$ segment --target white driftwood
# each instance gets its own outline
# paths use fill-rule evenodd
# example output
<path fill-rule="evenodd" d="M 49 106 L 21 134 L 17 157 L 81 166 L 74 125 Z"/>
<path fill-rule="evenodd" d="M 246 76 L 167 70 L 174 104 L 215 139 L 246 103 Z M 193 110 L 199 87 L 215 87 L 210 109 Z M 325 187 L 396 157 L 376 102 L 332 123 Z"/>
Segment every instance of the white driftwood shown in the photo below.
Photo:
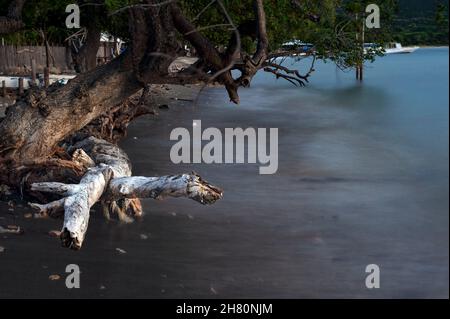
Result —
<path fill-rule="evenodd" d="M 57 217 L 62 213 L 64 212 L 64 208 L 65 198 L 61 198 L 61 199 L 45 204 L 31 203 L 29 203 L 30 206 L 39 212 L 39 216 L 42 217 L 46 217 L 48 216 L 53 217 Z"/>
<path fill-rule="evenodd" d="M 64 221 L 61 235 L 62 245 L 75 249 L 81 248 L 88 226 L 90 209 L 100 198 L 104 192 L 107 185 L 112 175 L 112 171 L 110 167 L 104 164 L 100 164 L 99 166 L 89 169 L 78 184 L 49 183 L 33 183 L 31 189 L 34 191 L 48 192 L 64 196 Z M 57 205 L 63 202 L 60 200 L 47 205 Z"/>
<path fill-rule="evenodd" d="M 131 177 L 131 165 L 127 156 L 118 146 L 99 139 L 91 137 L 74 145 L 75 150 L 74 155 L 79 160 L 80 154 L 87 167 L 95 163 L 95 167 L 89 168 L 78 184 L 68 184 L 52 182 L 33 183 L 31 188 L 33 191 L 48 192 L 64 196 L 60 199 L 46 204 L 29 203 L 43 214 L 55 215 L 64 209 L 64 221 L 61 236 L 63 246 L 75 249 L 80 249 L 84 240 L 88 225 L 91 207 L 98 201 L 102 201 L 104 214 L 108 219 L 110 210 L 117 214 L 120 220 L 128 222 L 132 219 L 125 213 L 130 209 L 135 213 L 140 213 L 141 209 L 138 198 L 149 198 L 160 199 L 168 196 L 173 197 L 187 197 L 204 204 L 211 204 L 222 197 L 222 190 L 211 185 L 195 173 L 157 177 Z"/>
<path fill-rule="evenodd" d="M 209 184 L 194 173 L 190 174 L 173 175 L 157 177 L 146 177 L 138 176 L 115 178 L 111 180 L 108 189 L 108 195 L 114 198 L 147 198 L 162 199 L 166 197 L 185 197 L 190 198 L 204 204 L 211 204 L 221 198 L 222 194 L 221 190 Z"/>

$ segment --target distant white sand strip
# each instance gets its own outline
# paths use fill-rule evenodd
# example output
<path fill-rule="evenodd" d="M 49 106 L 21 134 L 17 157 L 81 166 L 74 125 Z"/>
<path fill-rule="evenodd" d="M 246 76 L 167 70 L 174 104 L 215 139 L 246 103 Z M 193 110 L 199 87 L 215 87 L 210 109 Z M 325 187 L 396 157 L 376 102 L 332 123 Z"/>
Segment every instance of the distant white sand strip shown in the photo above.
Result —
<path fill-rule="evenodd" d="M 9 76 L 0 76 L 0 86 L 3 80 L 5 83 L 6 87 L 11 88 L 18 88 L 19 84 L 19 78 L 23 78 L 24 80 L 24 89 L 28 89 L 32 80 L 31 81 L 31 77 Z M 55 83 L 53 82 L 61 81 L 61 83 L 65 84 L 69 81 L 67 80 L 73 79 L 76 75 L 67 75 L 61 74 L 63 75 L 50 74 L 49 79 L 50 84 Z M 36 84 L 43 85 L 43 74 L 39 74 Z"/>

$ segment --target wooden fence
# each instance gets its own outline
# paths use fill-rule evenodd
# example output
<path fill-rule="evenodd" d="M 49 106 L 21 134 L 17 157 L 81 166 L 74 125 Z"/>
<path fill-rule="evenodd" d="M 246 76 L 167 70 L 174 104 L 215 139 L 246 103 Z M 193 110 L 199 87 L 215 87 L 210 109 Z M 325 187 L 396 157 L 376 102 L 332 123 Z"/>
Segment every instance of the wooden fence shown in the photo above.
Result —
<path fill-rule="evenodd" d="M 46 65 L 46 51 L 44 46 L 26 46 L 0 45 L 0 74 L 7 75 L 29 75 L 31 71 L 31 60 L 34 59 L 36 64 L 36 71 L 39 73 L 43 73 L 44 68 Z M 62 46 L 49 46 L 49 69 L 51 74 L 73 73 L 72 58 L 70 49 Z M 113 50 L 112 49 L 113 45 L 109 43 L 102 43 L 97 54 L 97 63 L 101 64 L 111 59 Z"/>
<path fill-rule="evenodd" d="M 16 46 L 7 45 L 3 46 L 0 46 L 0 74 L 30 75 L 31 70 L 31 60 L 34 59 L 36 63 L 36 68 L 37 72 L 42 73 L 44 68 L 46 65 L 46 51 L 44 46 Z M 51 73 L 72 73 L 73 69 L 71 66 L 71 54 L 69 49 L 59 46 L 51 46 L 49 49 L 49 64 Z"/>

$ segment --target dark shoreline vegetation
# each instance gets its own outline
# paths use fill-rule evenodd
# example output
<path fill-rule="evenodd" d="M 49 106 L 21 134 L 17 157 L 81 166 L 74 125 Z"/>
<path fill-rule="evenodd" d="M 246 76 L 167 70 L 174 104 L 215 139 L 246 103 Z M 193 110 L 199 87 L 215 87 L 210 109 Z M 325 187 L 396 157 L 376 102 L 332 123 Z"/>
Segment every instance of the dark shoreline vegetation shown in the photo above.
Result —
<path fill-rule="evenodd" d="M 399 0 L 399 13 L 394 20 L 393 27 L 393 37 L 395 41 L 400 42 L 405 45 L 440 46 L 448 46 L 449 42 L 448 14 L 449 4 L 448 0 L 442 1 L 404 0 Z"/>
<path fill-rule="evenodd" d="M 388 3 L 385 11 L 390 21 L 385 21 L 384 25 L 388 28 L 389 36 L 384 40 L 400 42 L 404 45 L 437 46 L 449 46 L 449 29 L 448 20 L 449 0 L 432 0 L 428 1 L 418 0 L 383 0 L 374 2 Z M 65 5 L 74 2 L 70 0 L 57 1 L 53 0 L 29 0 L 30 4 L 28 10 L 24 12 L 26 20 L 27 30 L 11 35 L 2 35 L 6 44 L 17 45 L 41 45 L 43 40 L 39 29 L 43 27 L 50 42 L 57 45 L 65 45 L 64 40 L 68 34 L 67 29 L 63 26 L 65 16 L 54 12 L 63 12 Z M 110 22 L 97 22 L 101 25 L 110 24 L 108 28 L 124 33 L 120 31 L 124 26 L 123 21 L 112 17 Z M 9 0 L 0 0 L 0 16 L 5 15 L 7 11 Z M 109 7 L 117 7 L 121 5 L 122 0 L 105 1 Z M 352 0 L 336 0 L 336 2 L 348 3 L 352 4 L 359 2 Z M 34 11 L 34 7 L 41 8 L 39 13 Z"/>

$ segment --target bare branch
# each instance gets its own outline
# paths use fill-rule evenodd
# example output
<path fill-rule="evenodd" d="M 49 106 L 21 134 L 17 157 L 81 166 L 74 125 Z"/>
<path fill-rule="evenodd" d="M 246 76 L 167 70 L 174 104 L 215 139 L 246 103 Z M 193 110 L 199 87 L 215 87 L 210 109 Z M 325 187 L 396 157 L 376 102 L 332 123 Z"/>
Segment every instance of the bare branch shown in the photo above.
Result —
<path fill-rule="evenodd" d="M 281 77 L 282 78 L 290 82 L 294 85 L 297 86 L 297 85 L 304 86 L 305 86 L 304 82 L 300 79 L 299 78 L 284 74 L 279 72 L 275 69 L 273 69 L 269 67 L 265 67 L 264 70 L 264 71 L 272 73 L 276 76 L 277 79 Z"/>
<path fill-rule="evenodd" d="M 314 72 L 314 68 L 316 57 L 317 56 L 313 55 L 313 59 L 309 70 L 307 74 L 303 75 L 296 69 L 290 69 L 286 67 L 276 63 L 272 62 L 265 62 L 264 65 L 265 66 L 264 71 L 272 73 L 278 78 L 284 78 L 290 82 L 295 81 L 294 83 L 292 84 L 296 85 L 296 81 L 300 86 L 305 86 L 305 82 L 309 82 L 308 79 L 310 75 Z M 284 72 L 284 74 L 279 72 L 280 71 Z"/>

